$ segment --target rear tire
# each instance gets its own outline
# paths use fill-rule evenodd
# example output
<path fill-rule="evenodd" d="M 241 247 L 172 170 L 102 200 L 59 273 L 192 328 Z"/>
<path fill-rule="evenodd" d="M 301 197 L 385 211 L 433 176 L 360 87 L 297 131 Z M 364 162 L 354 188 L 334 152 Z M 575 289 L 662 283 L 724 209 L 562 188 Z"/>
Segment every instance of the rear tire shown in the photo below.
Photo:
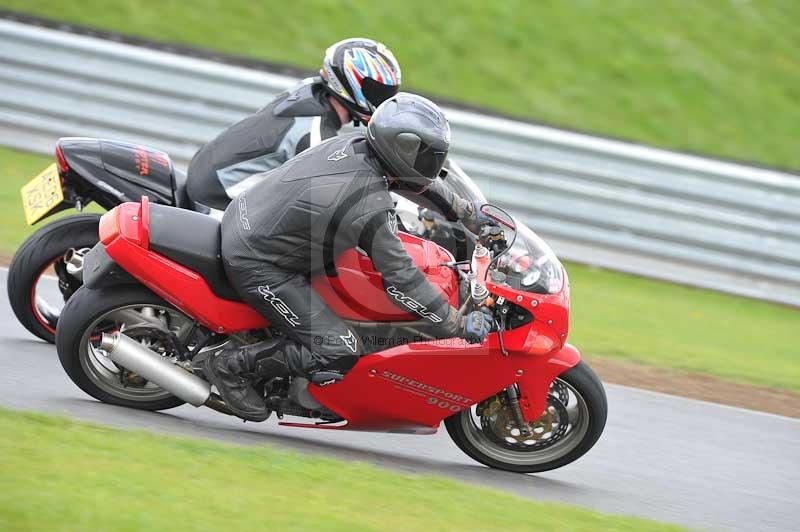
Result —
<path fill-rule="evenodd" d="M 155 399 L 125 397 L 108 392 L 109 388 L 98 385 L 97 377 L 93 378 L 87 371 L 85 358 L 88 354 L 84 335 L 90 327 L 105 315 L 120 308 L 132 306 L 152 306 L 172 308 L 169 304 L 141 285 L 119 285 L 108 288 L 92 290 L 82 286 L 69 300 L 63 310 L 62 317 L 59 321 L 56 337 L 56 346 L 60 362 L 70 379 L 83 391 L 104 403 L 151 411 L 170 409 L 184 404 L 184 401 L 161 390 L 162 396 Z"/>
<path fill-rule="evenodd" d="M 37 282 L 46 269 L 63 256 L 68 249 L 92 248 L 98 241 L 99 214 L 75 214 L 54 221 L 39 229 L 27 238 L 14 255 L 8 271 L 7 288 L 10 304 L 17 318 L 26 329 L 36 336 L 50 343 L 54 343 L 58 315 L 47 315 L 36 309 L 35 290 Z"/>
<path fill-rule="evenodd" d="M 559 376 L 558 380 L 582 398 L 586 420 L 571 428 L 575 433 L 574 439 L 565 449 L 563 453 L 553 452 L 553 448 L 542 450 L 511 451 L 484 435 L 483 429 L 474 425 L 472 409 L 465 410 L 446 419 L 445 426 L 454 443 L 466 454 L 478 462 L 493 468 L 520 473 L 538 473 L 562 467 L 576 460 L 590 450 L 602 434 L 607 419 L 607 400 L 602 383 L 589 366 L 582 361 Z M 538 459 L 537 453 L 551 453 L 543 459 Z"/>

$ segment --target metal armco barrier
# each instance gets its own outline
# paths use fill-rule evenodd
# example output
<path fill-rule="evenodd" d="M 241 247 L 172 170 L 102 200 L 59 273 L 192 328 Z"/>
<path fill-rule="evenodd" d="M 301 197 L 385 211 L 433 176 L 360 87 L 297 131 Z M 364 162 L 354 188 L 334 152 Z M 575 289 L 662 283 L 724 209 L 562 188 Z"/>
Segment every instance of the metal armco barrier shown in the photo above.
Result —
<path fill-rule="evenodd" d="M 561 258 L 657 278 L 800 306 L 800 176 L 702 158 L 446 108 L 453 126 L 453 155 L 484 189 L 490 200 L 510 208 L 549 241 Z M 184 166 L 201 144 L 296 81 L 288 77 L 0 20 L 0 144 L 50 154 L 57 137 L 71 135 L 109 137 L 151 145 L 169 152 L 179 166 Z"/>

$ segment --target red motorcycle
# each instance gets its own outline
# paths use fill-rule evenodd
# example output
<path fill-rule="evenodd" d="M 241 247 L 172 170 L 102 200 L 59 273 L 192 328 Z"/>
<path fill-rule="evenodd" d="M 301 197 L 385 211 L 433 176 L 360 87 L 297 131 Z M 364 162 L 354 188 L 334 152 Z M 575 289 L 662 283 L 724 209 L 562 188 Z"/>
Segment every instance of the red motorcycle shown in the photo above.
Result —
<path fill-rule="evenodd" d="M 442 421 L 454 442 L 470 457 L 490 467 L 525 473 L 546 471 L 566 465 L 586 453 L 600 437 L 607 417 L 607 402 L 602 384 L 574 347 L 566 343 L 569 320 L 569 282 L 562 266 L 547 245 L 529 229 L 498 208 L 487 205 L 482 210 L 487 222 L 469 260 L 456 261 L 446 249 L 414 235 L 399 233 L 407 251 L 430 282 L 463 314 L 484 305 L 495 315 L 496 329 L 482 344 L 473 345 L 459 339 L 435 340 L 428 325 L 393 304 L 369 258 L 356 248 L 336 258 L 336 277 L 318 276 L 311 283 L 332 309 L 352 326 L 371 350 L 340 381 L 314 382 L 298 377 L 262 382 L 265 401 L 285 426 L 333 430 L 352 430 L 434 434 Z M 99 243 L 84 257 L 83 286 L 69 300 L 58 323 L 56 342 L 60 361 L 71 379 L 88 394 L 104 402 L 147 410 L 162 410 L 188 403 L 230 413 L 202 374 L 203 360 L 231 342 L 258 342 L 276 335 L 264 318 L 241 301 L 227 281 L 220 258 L 220 222 L 208 216 L 146 201 L 123 204 L 102 216 Z M 306 422 L 284 420 L 285 416 L 307 418 Z"/>

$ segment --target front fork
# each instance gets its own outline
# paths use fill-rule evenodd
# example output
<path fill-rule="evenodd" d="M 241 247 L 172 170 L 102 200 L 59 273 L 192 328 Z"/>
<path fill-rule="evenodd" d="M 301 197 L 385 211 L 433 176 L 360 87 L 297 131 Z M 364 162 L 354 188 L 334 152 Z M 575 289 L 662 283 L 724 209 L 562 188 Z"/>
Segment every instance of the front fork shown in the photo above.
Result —
<path fill-rule="evenodd" d="M 516 383 L 514 383 L 507 387 L 505 391 L 510 409 L 511 409 L 516 424 L 519 429 L 521 434 L 525 436 L 530 436 L 532 433 L 529 426 L 529 422 L 526 422 L 520 405 L 519 394 Z"/>
<path fill-rule="evenodd" d="M 520 394 L 516 383 L 512 383 L 505 390 L 506 397 L 513 416 L 514 420 L 522 435 L 529 437 L 532 433 L 529 426 L 531 420 L 527 420 L 527 422 L 520 403 Z M 500 314 L 500 319 L 495 321 L 495 325 L 498 333 L 498 338 L 501 354 L 505 357 L 510 356 L 505 347 L 503 340 L 503 332 L 505 329 L 508 307 L 503 305 Z"/>

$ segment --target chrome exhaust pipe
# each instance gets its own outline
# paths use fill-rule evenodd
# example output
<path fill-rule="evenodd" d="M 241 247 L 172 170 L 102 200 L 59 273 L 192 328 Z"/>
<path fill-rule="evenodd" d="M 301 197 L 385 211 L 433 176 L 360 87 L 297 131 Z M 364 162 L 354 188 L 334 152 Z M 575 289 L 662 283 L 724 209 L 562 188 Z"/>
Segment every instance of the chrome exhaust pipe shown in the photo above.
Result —
<path fill-rule="evenodd" d="M 83 277 L 83 271 L 84 257 L 87 250 L 82 249 L 77 251 L 75 248 L 70 248 L 64 255 L 63 259 L 66 264 L 67 273 L 82 281 Z"/>
<path fill-rule="evenodd" d="M 124 334 L 117 332 L 111 334 L 102 333 L 100 347 L 108 358 L 125 368 L 156 384 L 186 402 L 198 407 L 205 405 L 211 396 L 211 384 L 203 379 L 187 371 L 165 359 Z"/>

